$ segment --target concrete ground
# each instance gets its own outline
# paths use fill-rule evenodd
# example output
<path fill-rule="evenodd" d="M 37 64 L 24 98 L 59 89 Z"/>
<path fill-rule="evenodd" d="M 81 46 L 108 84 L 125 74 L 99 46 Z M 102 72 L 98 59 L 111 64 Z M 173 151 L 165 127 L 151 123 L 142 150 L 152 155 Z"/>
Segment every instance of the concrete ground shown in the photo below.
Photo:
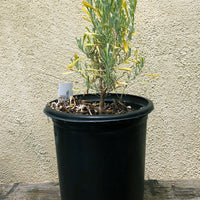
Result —
<path fill-rule="evenodd" d="M 146 181 L 145 180 L 144 200 L 168 200 L 166 199 L 175 200 L 200 200 L 200 180 L 195 180 L 169 181 L 165 181 L 150 180 Z M 59 183 L 53 183 L 47 182 L 45 183 L 24 183 L 4 184 L 0 184 L 0 200 L 60 200 L 59 187 Z"/>

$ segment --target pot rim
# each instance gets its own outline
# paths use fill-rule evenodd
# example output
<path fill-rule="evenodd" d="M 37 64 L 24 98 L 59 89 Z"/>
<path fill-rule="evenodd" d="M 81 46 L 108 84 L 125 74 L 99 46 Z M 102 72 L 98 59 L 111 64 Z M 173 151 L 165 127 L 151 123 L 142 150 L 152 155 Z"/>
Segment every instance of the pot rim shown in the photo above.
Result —
<path fill-rule="evenodd" d="M 154 109 L 153 102 L 150 100 L 146 98 L 139 96 L 127 94 L 123 94 L 123 97 L 122 98 L 123 102 L 126 102 L 141 108 L 131 112 L 127 112 L 129 113 L 114 115 L 116 114 L 104 115 L 99 115 L 95 116 L 83 115 L 70 114 L 65 112 L 57 111 L 53 109 L 47 104 L 45 108 L 44 107 L 44 112 L 47 116 L 52 118 L 53 119 L 69 122 L 89 122 L 93 123 L 102 122 L 123 121 L 124 120 L 137 119 L 143 117 L 147 115 Z M 88 100 L 89 99 L 93 101 L 97 101 L 99 100 L 99 96 L 94 94 L 87 94 L 83 96 L 82 94 L 79 95 L 73 95 L 80 98 Z M 118 99 L 122 94 L 116 93 L 111 93 L 104 99 L 107 101 L 112 101 L 113 98 Z M 57 101 L 59 101 L 57 99 L 50 102 Z"/>

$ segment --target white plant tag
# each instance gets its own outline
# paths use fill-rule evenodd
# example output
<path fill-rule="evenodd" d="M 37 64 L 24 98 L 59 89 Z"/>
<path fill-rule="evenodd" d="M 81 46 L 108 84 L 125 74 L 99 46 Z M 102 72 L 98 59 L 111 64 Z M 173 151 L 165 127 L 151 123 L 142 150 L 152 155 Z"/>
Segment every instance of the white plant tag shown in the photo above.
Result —
<path fill-rule="evenodd" d="M 65 101 L 69 100 L 71 95 L 72 96 L 73 96 L 73 92 L 72 87 L 73 89 L 73 83 L 59 83 L 58 95 L 58 99 L 60 99 L 60 98 Z"/>

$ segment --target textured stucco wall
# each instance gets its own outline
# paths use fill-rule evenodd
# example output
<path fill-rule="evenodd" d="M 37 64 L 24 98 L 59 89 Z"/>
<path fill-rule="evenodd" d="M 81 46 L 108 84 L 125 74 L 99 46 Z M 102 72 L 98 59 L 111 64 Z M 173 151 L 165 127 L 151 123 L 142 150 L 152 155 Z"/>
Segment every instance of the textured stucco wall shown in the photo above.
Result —
<path fill-rule="evenodd" d="M 74 82 L 76 87 L 81 87 L 82 81 L 77 77 L 63 76 L 62 73 L 69 62 L 69 58 L 79 50 L 74 46 L 76 36 L 82 35 L 85 23 L 81 18 L 81 0 L 68 1 L 64 0 L 0 0 L 0 73 L 1 77 L 0 92 L 0 111 L 1 115 L 0 138 L 0 182 L 4 183 L 13 182 L 30 182 L 53 181 L 57 180 L 57 171 L 52 122 L 43 113 L 43 108 L 47 101 L 57 98 L 58 82 Z M 200 179 L 200 95 L 200 4 L 200 0 L 138 0 L 136 27 L 136 42 L 146 58 L 145 68 L 143 74 L 159 74 L 160 78 L 152 78 L 142 75 L 128 88 L 128 93 L 146 96 L 154 101 L 155 109 L 149 116 L 148 127 L 146 162 L 146 178 L 161 179 Z M 147 80 L 147 84 L 138 83 Z"/>

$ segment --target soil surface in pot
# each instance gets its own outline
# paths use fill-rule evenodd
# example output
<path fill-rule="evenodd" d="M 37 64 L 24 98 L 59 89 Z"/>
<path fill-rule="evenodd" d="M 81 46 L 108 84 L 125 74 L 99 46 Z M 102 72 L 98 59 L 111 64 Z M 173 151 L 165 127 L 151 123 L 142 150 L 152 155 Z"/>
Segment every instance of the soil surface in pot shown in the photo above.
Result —
<path fill-rule="evenodd" d="M 99 115 L 99 102 L 89 101 L 91 100 L 78 99 L 77 95 L 73 97 L 70 97 L 70 100 L 66 101 L 63 101 L 62 98 L 59 98 L 59 102 L 55 101 L 49 103 L 49 106 L 53 109 L 57 111 L 64 112 L 71 114 L 86 115 Z M 111 102 L 105 102 L 104 105 L 104 110 L 103 114 L 109 115 L 110 114 L 116 114 L 116 115 L 125 113 L 132 112 L 135 110 L 131 105 L 128 105 L 124 102 L 122 102 L 118 100 L 113 99 Z"/>

